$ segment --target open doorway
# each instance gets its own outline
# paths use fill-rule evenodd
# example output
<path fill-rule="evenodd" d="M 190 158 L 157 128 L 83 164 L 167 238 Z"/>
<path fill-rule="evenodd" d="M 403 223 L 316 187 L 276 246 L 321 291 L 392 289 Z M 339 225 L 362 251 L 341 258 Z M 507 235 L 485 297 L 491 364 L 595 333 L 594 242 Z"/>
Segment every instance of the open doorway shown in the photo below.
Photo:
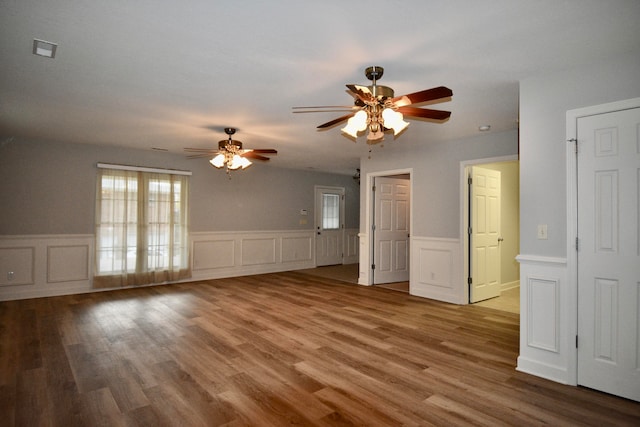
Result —
<path fill-rule="evenodd" d="M 515 258 L 519 252 L 519 162 L 516 156 L 504 158 L 479 160 L 466 162 L 461 165 L 463 173 L 462 187 L 461 191 L 463 202 L 462 222 L 461 227 L 464 238 L 464 272 L 468 285 L 467 293 L 469 302 L 479 305 L 519 313 L 519 264 Z M 474 170 L 476 170 L 477 185 L 484 184 L 497 176 L 499 192 L 497 205 L 486 207 L 488 198 L 483 189 L 474 188 L 473 178 Z"/>

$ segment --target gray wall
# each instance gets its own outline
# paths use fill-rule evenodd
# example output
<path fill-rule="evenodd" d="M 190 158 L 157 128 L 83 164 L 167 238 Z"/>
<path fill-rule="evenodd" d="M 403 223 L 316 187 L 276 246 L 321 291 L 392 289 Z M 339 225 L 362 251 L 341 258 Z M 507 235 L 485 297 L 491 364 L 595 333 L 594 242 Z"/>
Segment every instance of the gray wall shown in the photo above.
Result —
<path fill-rule="evenodd" d="M 346 228 L 359 228 L 359 187 L 351 176 L 279 168 L 258 162 L 246 170 L 233 172 L 231 181 L 225 173 L 212 167 L 206 159 L 190 160 L 179 154 L 104 146 L 12 140 L 3 142 L 0 149 L 0 235 L 69 234 L 94 234 L 96 163 L 101 162 L 192 171 L 191 188 L 191 231 L 305 230 L 313 228 L 314 185 L 346 187 Z M 307 224 L 300 224 L 300 209 L 305 209 L 309 212 Z"/>
<path fill-rule="evenodd" d="M 410 150 L 388 150 L 377 153 L 370 159 L 362 159 L 361 164 L 363 178 L 369 173 L 399 169 L 413 168 L 413 196 L 412 200 L 413 224 L 412 236 L 444 238 L 461 238 L 460 233 L 461 222 L 460 213 L 460 165 L 462 161 L 514 155 L 518 153 L 518 135 L 516 130 L 483 134 L 468 139 L 436 143 L 425 141 L 421 148 Z M 365 227 L 366 209 L 362 208 L 360 218 L 361 232 L 366 233 Z M 364 187 L 361 196 L 361 206 L 365 206 Z"/>
<path fill-rule="evenodd" d="M 521 254 L 565 257 L 567 248 L 566 173 L 566 114 L 568 110 L 633 98 L 640 96 L 640 52 L 636 51 L 613 58 L 605 58 L 600 62 L 588 65 L 583 64 L 572 69 L 521 80 L 520 111 L 521 246 Z M 538 224 L 548 224 L 548 240 L 538 240 L 536 234 Z"/>

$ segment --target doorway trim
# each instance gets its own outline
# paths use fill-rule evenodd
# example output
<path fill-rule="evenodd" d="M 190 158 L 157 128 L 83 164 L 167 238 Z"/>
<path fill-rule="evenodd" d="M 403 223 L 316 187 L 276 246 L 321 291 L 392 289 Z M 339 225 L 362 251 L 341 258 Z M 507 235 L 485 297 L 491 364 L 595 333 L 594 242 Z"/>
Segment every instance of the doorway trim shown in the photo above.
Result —
<path fill-rule="evenodd" d="M 464 304 L 469 304 L 469 286 L 466 282 L 469 275 L 469 237 L 468 233 L 469 213 L 469 188 L 467 178 L 467 168 L 484 164 L 513 161 L 518 161 L 520 156 L 516 155 L 511 155 L 488 158 L 460 161 L 460 216 L 461 220 L 460 225 L 460 236 L 463 243 L 461 254 L 462 259 L 461 264 L 463 267 L 463 284 L 464 292 L 463 297 Z"/>
<path fill-rule="evenodd" d="M 568 337 L 578 336 L 578 261 L 576 248 L 578 219 L 577 160 L 574 143 L 577 139 L 577 127 L 578 119 L 589 116 L 636 108 L 640 108 L 640 98 L 630 99 L 570 110 L 566 111 L 566 175 L 567 197 L 566 201 L 567 227 L 567 240 L 566 261 L 569 296 L 566 307 L 567 313 L 565 317 L 568 321 Z M 577 386 L 578 370 L 578 349 L 574 346 L 568 346 L 569 350 L 567 357 L 567 365 L 568 384 Z"/>
<path fill-rule="evenodd" d="M 374 205 L 373 182 L 375 177 L 380 177 L 400 175 L 409 175 L 409 190 L 410 194 L 409 223 L 410 230 L 414 230 L 413 223 L 413 211 L 414 207 L 413 198 L 413 168 L 398 169 L 372 172 L 366 174 L 365 206 L 366 206 L 365 222 L 366 238 L 362 240 L 360 259 L 361 263 L 366 260 L 365 268 L 360 267 L 360 273 L 366 272 L 366 278 L 360 277 L 359 283 L 365 285 L 373 285 L 373 271 L 371 267 L 373 263 L 374 259 L 373 253 L 374 249 L 373 236 L 372 230 L 375 206 Z M 412 252 L 412 247 L 413 235 L 409 240 L 409 251 Z M 411 282 L 411 262 L 409 265 L 409 277 Z"/>

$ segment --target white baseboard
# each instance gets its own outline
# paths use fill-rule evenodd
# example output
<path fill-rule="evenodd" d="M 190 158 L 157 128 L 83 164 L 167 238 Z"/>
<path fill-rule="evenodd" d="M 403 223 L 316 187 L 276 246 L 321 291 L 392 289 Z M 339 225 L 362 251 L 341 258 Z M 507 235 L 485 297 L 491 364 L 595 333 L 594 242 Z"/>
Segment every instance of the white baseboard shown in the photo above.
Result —
<path fill-rule="evenodd" d="M 515 281 L 503 283 L 501 285 L 501 292 L 504 292 L 515 288 L 519 288 L 520 286 L 520 280 L 515 280 Z"/>

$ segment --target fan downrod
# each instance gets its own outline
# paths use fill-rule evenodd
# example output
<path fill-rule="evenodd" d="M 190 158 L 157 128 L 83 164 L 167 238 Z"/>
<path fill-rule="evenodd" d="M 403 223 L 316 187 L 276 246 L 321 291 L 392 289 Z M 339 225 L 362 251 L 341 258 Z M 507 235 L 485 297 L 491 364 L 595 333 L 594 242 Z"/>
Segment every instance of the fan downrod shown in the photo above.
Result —
<path fill-rule="evenodd" d="M 374 81 L 380 79 L 383 75 L 384 71 L 383 67 L 379 66 L 371 66 L 365 69 L 365 75 L 369 80 Z"/>

